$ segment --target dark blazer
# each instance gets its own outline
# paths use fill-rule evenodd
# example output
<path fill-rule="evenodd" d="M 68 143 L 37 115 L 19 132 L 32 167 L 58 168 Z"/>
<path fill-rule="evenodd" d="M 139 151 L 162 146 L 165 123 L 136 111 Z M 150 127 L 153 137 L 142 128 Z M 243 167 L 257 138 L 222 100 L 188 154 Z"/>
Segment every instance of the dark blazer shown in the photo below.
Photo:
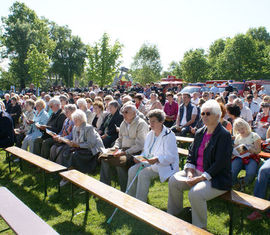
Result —
<path fill-rule="evenodd" d="M 51 131 L 56 133 L 57 134 L 62 130 L 63 124 L 66 118 L 66 116 L 62 111 L 62 109 L 60 109 L 56 112 L 58 113 L 52 113 L 46 125 L 50 127 L 47 128 Z M 52 137 L 45 132 L 43 132 L 42 138 L 45 139 Z"/>
<path fill-rule="evenodd" d="M 13 146 L 15 138 L 14 130 L 13 127 L 13 123 L 12 119 L 9 115 L 8 113 L 1 111 L 0 114 L 0 148 L 4 148 L 8 147 Z"/>
<path fill-rule="evenodd" d="M 109 136 L 113 136 L 117 138 L 118 136 L 118 132 L 116 130 L 115 124 L 118 128 L 119 127 L 123 120 L 123 116 L 119 113 L 119 111 L 118 109 L 114 115 L 110 114 L 107 115 L 104 120 L 103 124 L 102 124 L 100 129 L 102 132 L 102 134 L 107 134 Z"/>
<path fill-rule="evenodd" d="M 214 131 L 209 143 L 204 151 L 203 160 L 203 165 L 204 171 L 208 173 L 212 177 L 211 181 L 212 187 L 221 190 L 230 190 L 232 186 L 231 163 L 232 150 L 233 148 L 230 133 L 219 123 Z M 189 149 L 189 153 L 187 162 L 197 166 L 198 150 L 202 141 L 207 128 L 204 126 L 196 132 L 194 140 Z"/>

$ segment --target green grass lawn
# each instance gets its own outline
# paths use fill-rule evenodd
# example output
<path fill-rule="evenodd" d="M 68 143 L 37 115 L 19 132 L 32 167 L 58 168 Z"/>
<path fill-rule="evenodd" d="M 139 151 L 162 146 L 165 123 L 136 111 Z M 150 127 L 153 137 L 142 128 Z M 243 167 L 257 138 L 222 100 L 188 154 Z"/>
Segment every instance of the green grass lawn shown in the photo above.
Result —
<path fill-rule="evenodd" d="M 75 188 L 75 214 L 79 213 L 73 217 L 71 212 L 70 185 L 63 186 L 59 195 L 56 186 L 56 178 L 52 176 L 48 178 L 48 196 L 44 202 L 42 172 L 37 172 L 37 168 L 25 163 L 23 168 L 25 172 L 21 172 L 17 164 L 13 164 L 12 168 L 13 172 L 9 175 L 8 165 L 5 161 L 5 152 L 0 152 L 0 185 L 7 187 L 13 193 L 60 234 L 141 234 L 160 234 L 155 229 L 119 210 L 109 226 L 106 222 L 111 215 L 114 209 L 113 207 L 101 200 L 91 197 L 89 203 L 90 209 L 88 213 L 80 212 L 85 210 L 85 195 L 82 190 Z M 251 213 L 251 210 L 234 207 L 234 234 L 270 234 L 270 219 L 264 217 L 262 221 L 251 222 L 244 218 Z M 214 234 L 228 234 L 229 230 L 229 218 L 226 203 L 218 199 L 208 202 L 208 230 Z M 158 208 L 165 211 L 167 206 L 168 188 L 168 183 L 161 184 L 157 179 L 151 186 L 149 194 L 149 203 Z M 244 221 L 242 232 L 239 231 L 241 226 L 240 221 L 240 214 L 243 213 Z M 8 227 L 3 220 L 0 220 L 0 231 Z M 190 206 L 186 192 L 184 198 L 184 207 Z M 246 192 L 252 194 L 253 185 Z M 10 229 L 3 234 L 13 234 Z M 92 177 L 99 179 L 99 173 Z M 185 219 L 185 214 L 180 216 Z"/>

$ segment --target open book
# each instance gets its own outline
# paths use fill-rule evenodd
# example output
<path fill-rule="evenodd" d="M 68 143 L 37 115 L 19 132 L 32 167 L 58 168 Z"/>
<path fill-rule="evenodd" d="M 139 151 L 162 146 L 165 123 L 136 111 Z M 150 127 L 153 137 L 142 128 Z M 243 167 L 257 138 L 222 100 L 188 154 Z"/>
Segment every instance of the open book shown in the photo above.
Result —
<path fill-rule="evenodd" d="M 117 150 L 113 149 L 104 149 L 104 151 L 100 157 L 103 158 L 101 157 L 105 158 L 109 158 L 113 157 L 117 154 L 121 152 L 121 149 L 115 149 Z"/>
<path fill-rule="evenodd" d="M 51 131 L 47 129 L 46 128 L 46 133 L 51 136 L 54 137 L 52 136 L 58 135 L 56 133 Z"/>
<path fill-rule="evenodd" d="M 247 145 L 243 144 L 236 146 L 233 150 L 233 154 L 234 156 L 242 158 L 247 157 L 251 154 L 248 150 L 250 148 Z"/>

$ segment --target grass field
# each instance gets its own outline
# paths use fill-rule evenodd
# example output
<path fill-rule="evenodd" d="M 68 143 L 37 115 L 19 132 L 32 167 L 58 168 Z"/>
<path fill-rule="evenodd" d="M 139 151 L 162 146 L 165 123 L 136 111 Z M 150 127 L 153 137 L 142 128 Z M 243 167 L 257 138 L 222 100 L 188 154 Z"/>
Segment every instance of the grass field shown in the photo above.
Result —
<path fill-rule="evenodd" d="M 85 210 L 85 196 L 82 190 L 76 188 L 75 195 L 75 215 L 73 218 L 71 212 L 70 187 L 69 183 L 61 189 L 61 194 L 58 194 L 55 177 L 49 177 L 48 184 L 48 197 L 44 201 L 42 172 L 38 172 L 36 168 L 24 162 L 24 172 L 21 172 L 18 165 L 14 164 L 12 168 L 13 172 L 9 174 L 7 161 L 5 163 L 5 151 L 0 153 L 0 185 L 6 187 L 21 200 L 60 234 L 141 234 L 159 234 L 159 232 L 142 222 L 120 211 L 119 210 L 109 226 L 106 222 L 111 215 L 114 208 L 108 204 L 96 198 L 90 197 L 89 205 L 90 209 L 88 213 L 80 212 Z M 251 222 L 244 218 L 251 213 L 251 210 L 234 207 L 234 234 L 270 234 L 270 220 L 266 217 L 259 221 Z M 229 230 L 229 218 L 226 203 L 218 199 L 208 202 L 208 230 L 214 234 L 228 234 Z M 149 194 L 149 203 L 158 208 L 165 211 L 167 206 L 168 188 L 168 183 L 161 184 L 157 179 L 151 186 Z M 3 220 L 0 220 L 0 231 L 8 227 Z M 243 212 L 244 219 L 244 223 L 241 233 L 240 216 Z M 190 206 L 186 192 L 185 194 L 184 207 Z M 252 195 L 253 185 L 245 191 Z M 13 234 L 10 229 L 1 234 Z M 93 178 L 99 179 L 98 172 Z M 180 218 L 185 219 L 185 215 L 180 215 Z"/>

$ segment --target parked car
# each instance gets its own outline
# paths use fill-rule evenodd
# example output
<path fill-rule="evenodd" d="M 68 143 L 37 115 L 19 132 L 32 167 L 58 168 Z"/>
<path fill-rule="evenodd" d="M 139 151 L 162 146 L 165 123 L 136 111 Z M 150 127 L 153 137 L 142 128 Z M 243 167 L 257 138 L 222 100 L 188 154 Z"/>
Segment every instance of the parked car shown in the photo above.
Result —
<path fill-rule="evenodd" d="M 210 89 L 209 87 L 203 86 L 204 87 L 198 86 L 187 86 L 183 88 L 180 93 L 182 93 L 186 92 L 191 94 L 195 92 L 199 92 L 201 94 L 205 91 L 209 91 Z"/>

